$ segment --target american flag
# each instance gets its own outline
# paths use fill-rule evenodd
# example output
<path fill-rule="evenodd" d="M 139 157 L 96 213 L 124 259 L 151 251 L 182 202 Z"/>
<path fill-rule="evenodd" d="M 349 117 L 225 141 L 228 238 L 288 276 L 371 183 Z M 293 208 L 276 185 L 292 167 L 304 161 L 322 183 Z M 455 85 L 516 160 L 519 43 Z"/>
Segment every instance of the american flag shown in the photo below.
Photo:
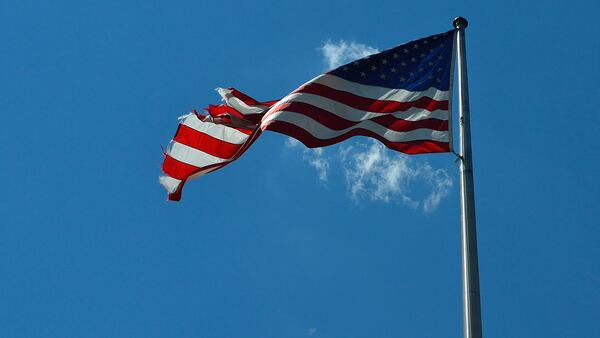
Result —
<path fill-rule="evenodd" d="M 209 106 L 205 115 L 194 112 L 181 117 L 177 132 L 164 153 L 163 172 L 160 182 L 167 190 L 170 200 L 180 200 L 184 182 L 223 167 L 240 157 L 264 130 L 276 131 L 295 138 L 309 147 L 321 147 L 337 143 L 354 136 L 365 136 L 377 139 L 391 149 L 410 154 L 441 152 L 451 151 L 451 132 L 450 128 L 454 45 L 454 30 L 410 42 L 349 63 L 316 77 L 280 100 L 260 102 L 233 88 L 217 89 L 223 100 L 222 104 Z"/>
<path fill-rule="evenodd" d="M 276 101 L 259 102 L 233 88 L 216 88 L 225 103 L 217 105 L 210 105 L 206 110 L 208 114 L 202 115 L 195 111 L 179 118 L 179 125 L 174 137 L 169 144 L 164 154 L 164 159 L 162 169 L 165 175 L 160 177 L 159 181 L 167 190 L 169 200 L 177 201 L 181 199 L 181 194 L 185 182 L 221 168 L 234 161 L 242 155 L 261 133 L 258 123 L 264 114 Z"/>
<path fill-rule="evenodd" d="M 261 129 L 280 132 L 297 139 L 309 147 L 327 146 L 358 135 L 376 138 L 391 149 L 411 154 L 451 151 L 451 137 L 450 133 L 452 65 L 454 30 L 421 39 L 351 62 L 319 76 L 301 86 L 272 106 L 261 120 Z"/>

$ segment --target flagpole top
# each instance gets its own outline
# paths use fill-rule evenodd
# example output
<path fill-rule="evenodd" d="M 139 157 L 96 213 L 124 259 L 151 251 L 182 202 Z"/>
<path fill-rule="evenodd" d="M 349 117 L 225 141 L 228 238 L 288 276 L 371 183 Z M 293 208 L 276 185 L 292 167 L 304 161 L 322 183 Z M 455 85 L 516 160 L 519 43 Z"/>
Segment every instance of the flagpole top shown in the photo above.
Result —
<path fill-rule="evenodd" d="M 468 25 L 468 20 L 463 17 L 458 17 L 453 20 L 453 26 L 457 29 L 465 29 Z"/>

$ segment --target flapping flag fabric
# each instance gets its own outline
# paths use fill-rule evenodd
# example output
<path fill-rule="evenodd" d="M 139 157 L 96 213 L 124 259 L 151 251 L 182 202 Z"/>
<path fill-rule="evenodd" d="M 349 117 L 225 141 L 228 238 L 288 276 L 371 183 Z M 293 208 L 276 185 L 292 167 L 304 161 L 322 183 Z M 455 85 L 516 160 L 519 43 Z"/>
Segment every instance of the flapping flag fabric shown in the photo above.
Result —
<path fill-rule="evenodd" d="M 453 37 L 454 30 L 411 42 L 352 62 L 317 77 L 306 83 L 278 102 L 266 113 L 261 122 L 261 129 L 276 131 L 294 137 L 309 147 L 320 147 L 330 145 L 358 135 L 376 138 L 391 149 L 411 154 L 451 151 L 451 138 L 449 124 L 451 113 Z"/>
<path fill-rule="evenodd" d="M 162 168 L 165 175 L 159 178 L 160 183 L 164 186 L 168 193 L 169 200 L 180 200 L 182 189 L 186 181 L 193 179 L 223 167 L 240 157 L 258 136 L 261 131 L 258 127 L 258 122 L 268 108 L 276 101 L 264 102 L 259 102 L 232 88 L 225 89 L 216 88 L 225 103 L 218 105 L 212 105 L 207 108 L 208 115 L 201 115 L 195 111 L 180 117 L 177 132 L 165 151 L 165 157 Z"/>
<path fill-rule="evenodd" d="M 168 191 L 170 200 L 180 200 L 183 186 L 186 181 L 221 168 L 240 157 L 264 130 L 276 131 L 295 138 L 309 147 L 321 147 L 337 143 L 354 136 L 365 136 L 377 139 L 391 149 L 410 154 L 445 152 L 451 151 L 452 141 L 450 125 L 453 71 L 454 30 L 418 40 L 354 61 L 314 78 L 280 100 L 260 102 L 232 88 L 217 89 L 223 100 L 222 104 L 208 106 L 206 116 L 194 112 L 180 118 L 180 123 L 175 136 L 167 148 L 160 182 Z"/>

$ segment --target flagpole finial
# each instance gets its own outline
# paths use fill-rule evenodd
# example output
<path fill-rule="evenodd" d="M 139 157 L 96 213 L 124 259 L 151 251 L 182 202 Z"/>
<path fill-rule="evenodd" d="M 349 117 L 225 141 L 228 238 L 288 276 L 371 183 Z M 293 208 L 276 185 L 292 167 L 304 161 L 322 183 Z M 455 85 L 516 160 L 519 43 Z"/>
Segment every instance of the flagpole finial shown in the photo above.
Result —
<path fill-rule="evenodd" d="M 463 29 L 467 27 L 468 25 L 468 20 L 463 17 L 458 17 L 453 20 L 453 26 L 457 29 Z"/>

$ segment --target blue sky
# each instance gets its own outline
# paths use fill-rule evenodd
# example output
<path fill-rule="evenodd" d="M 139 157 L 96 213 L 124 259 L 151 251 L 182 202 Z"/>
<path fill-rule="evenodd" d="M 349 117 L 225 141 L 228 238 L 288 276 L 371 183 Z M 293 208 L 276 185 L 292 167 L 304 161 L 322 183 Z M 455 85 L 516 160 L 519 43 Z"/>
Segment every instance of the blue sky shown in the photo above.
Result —
<path fill-rule="evenodd" d="M 0 196 L 0 337 L 358 337 L 456 337 L 462 335 L 459 243 L 458 170 L 452 154 L 421 155 L 408 158 L 361 137 L 320 151 L 308 151 L 279 134 L 267 132 L 237 163 L 188 184 L 181 203 L 170 203 L 158 182 L 163 146 L 171 139 L 180 115 L 218 101 L 216 86 L 233 86 L 261 100 L 279 98 L 327 68 L 326 43 L 339 49 L 342 40 L 351 45 L 384 49 L 416 38 L 448 30 L 455 15 L 468 17 L 467 44 L 471 104 L 484 333 L 485 337 L 600 337 L 600 230 L 598 206 L 600 162 L 599 129 L 600 26 L 597 21 L 598 3 L 587 1 L 420 2 L 376 1 L 231 2 L 163 1 L 43 2 L 1 2 L 0 96 L 3 192 Z M 425 207 L 427 199 L 438 192 L 438 203 Z M 371 155 L 374 166 L 361 165 Z"/>

